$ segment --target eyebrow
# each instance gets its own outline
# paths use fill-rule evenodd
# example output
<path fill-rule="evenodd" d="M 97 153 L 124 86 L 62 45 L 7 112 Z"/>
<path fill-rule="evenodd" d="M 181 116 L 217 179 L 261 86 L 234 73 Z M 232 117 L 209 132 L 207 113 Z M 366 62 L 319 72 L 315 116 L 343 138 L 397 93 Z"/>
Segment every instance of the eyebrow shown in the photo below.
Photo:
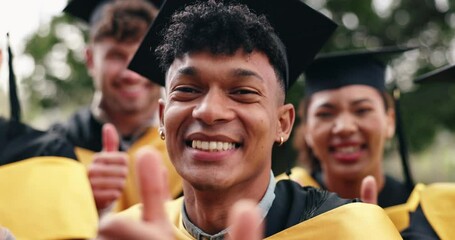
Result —
<path fill-rule="evenodd" d="M 232 71 L 232 72 L 234 76 L 241 77 L 254 77 L 262 81 L 264 81 L 264 79 L 259 75 L 255 72 L 247 69 L 240 68 L 237 68 Z"/>
<path fill-rule="evenodd" d="M 365 102 L 372 102 L 372 100 L 367 98 L 361 98 L 363 99 L 358 99 L 351 102 L 350 101 L 350 105 L 358 105 Z M 327 102 L 322 104 L 318 106 L 316 107 L 318 108 L 323 108 L 334 109 L 336 108 L 334 104 L 329 102 Z"/>
<path fill-rule="evenodd" d="M 186 67 L 179 69 L 178 70 L 179 75 L 182 75 L 195 76 L 197 72 L 196 68 L 191 66 L 187 66 L 189 67 Z"/>
<path fill-rule="evenodd" d="M 368 98 L 364 98 L 356 100 L 352 102 L 351 103 L 351 104 L 356 105 L 366 102 L 372 102 L 372 100 Z"/>
<path fill-rule="evenodd" d="M 247 77 L 253 77 L 258 79 L 259 80 L 264 81 L 264 80 L 260 75 L 253 71 L 246 69 L 240 68 L 236 68 L 231 71 L 231 75 L 234 77 L 242 77 L 240 78 Z M 192 76 L 196 76 L 198 73 L 198 71 L 196 67 L 192 66 L 187 66 L 189 67 L 185 67 L 178 70 L 178 74 L 181 75 Z"/>

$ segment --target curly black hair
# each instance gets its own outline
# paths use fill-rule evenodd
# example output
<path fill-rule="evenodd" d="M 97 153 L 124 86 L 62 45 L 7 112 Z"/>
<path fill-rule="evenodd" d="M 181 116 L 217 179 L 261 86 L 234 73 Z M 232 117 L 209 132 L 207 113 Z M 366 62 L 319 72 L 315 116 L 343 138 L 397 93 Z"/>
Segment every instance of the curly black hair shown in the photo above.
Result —
<path fill-rule="evenodd" d="M 285 56 L 282 49 L 283 45 L 273 28 L 264 15 L 259 16 L 251 11 L 247 6 L 242 4 L 226 3 L 222 1 L 212 0 L 202 2 L 198 2 L 174 13 L 167 28 L 163 32 L 163 42 L 156 48 L 155 52 L 160 62 L 160 66 L 166 71 L 175 59 L 182 57 L 185 53 L 189 53 L 201 51 L 209 51 L 214 54 L 221 54 L 230 55 L 234 54 L 237 50 L 242 49 L 248 53 L 257 50 L 266 54 L 277 75 L 281 88 L 285 89 L 286 63 Z"/>

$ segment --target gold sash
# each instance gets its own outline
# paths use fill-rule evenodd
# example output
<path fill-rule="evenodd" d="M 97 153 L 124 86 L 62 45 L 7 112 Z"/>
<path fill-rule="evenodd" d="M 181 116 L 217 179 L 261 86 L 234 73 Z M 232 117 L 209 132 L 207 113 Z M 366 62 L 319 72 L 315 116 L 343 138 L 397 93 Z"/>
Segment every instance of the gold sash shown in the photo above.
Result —
<path fill-rule="evenodd" d="M 88 239 L 96 236 L 98 223 L 98 216 L 93 197 L 84 166 L 75 160 L 59 157 L 36 157 L 5 165 L 0 167 L 0 225 L 4 226 L 10 230 L 17 239 Z"/>

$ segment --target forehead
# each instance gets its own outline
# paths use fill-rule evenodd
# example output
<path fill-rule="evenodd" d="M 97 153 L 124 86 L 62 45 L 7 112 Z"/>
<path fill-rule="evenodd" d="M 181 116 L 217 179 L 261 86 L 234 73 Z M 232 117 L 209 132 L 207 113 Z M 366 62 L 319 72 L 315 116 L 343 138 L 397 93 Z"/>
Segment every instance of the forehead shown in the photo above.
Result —
<path fill-rule="evenodd" d="M 367 100 L 371 102 L 382 102 L 382 97 L 380 94 L 380 92 L 372 87 L 364 85 L 350 85 L 339 88 L 328 90 L 319 91 L 311 95 L 311 99 L 310 106 L 317 107 L 328 103 L 334 105 L 344 103 L 355 103 L 360 100 Z"/>
<path fill-rule="evenodd" d="M 263 52 L 255 51 L 248 53 L 242 50 L 238 50 L 234 53 L 229 55 L 225 54 L 214 54 L 208 51 L 184 54 L 182 57 L 175 59 L 168 70 L 166 77 L 166 86 L 172 86 L 175 82 L 177 80 L 182 77 L 198 80 L 213 81 L 213 82 L 221 80 L 227 82 L 236 78 L 252 77 L 264 82 L 265 85 L 270 86 L 275 86 L 278 82 L 277 75 L 267 56 Z"/>

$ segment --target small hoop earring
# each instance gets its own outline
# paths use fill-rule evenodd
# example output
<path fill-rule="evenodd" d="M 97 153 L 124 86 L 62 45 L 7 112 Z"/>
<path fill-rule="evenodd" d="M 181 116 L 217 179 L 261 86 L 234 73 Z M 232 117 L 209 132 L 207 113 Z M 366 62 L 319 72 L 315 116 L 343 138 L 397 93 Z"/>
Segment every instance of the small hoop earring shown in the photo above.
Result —
<path fill-rule="evenodd" d="M 160 128 L 159 133 L 161 140 L 165 140 L 165 135 L 163 130 L 161 129 Z"/>
<path fill-rule="evenodd" d="M 282 146 L 284 142 L 284 140 L 283 136 L 280 136 L 280 142 L 278 146 Z"/>

